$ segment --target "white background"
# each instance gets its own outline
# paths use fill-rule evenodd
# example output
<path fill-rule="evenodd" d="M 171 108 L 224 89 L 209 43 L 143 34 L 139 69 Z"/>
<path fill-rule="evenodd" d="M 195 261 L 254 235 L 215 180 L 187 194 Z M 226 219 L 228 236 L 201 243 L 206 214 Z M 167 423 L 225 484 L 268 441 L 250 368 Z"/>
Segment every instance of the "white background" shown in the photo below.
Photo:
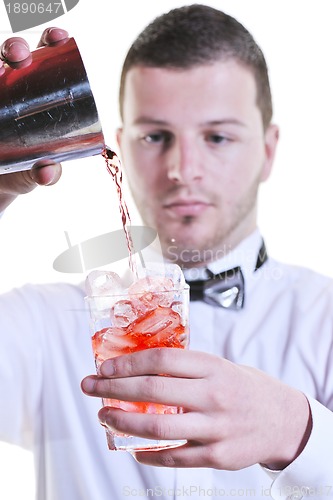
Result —
<path fill-rule="evenodd" d="M 332 17 L 333 9 L 331 0 L 297 0 L 278 2 L 274 0 L 202 0 L 202 2 L 224 10 L 237 18 L 252 32 L 264 51 L 269 66 L 275 110 L 274 118 L 281 128 L 281 138 L 274 172 L 269 181 L 260 189 L 259 222 L 271 255 L 285 261 L 307 266 L 333 276 L 331 221 L 333 210 L 332 172 L 333 166 L 332 135 L 333 103 L 332 51 L 333 43 Z M 27 282 L 65 281 L 76 282 L 84 277 L 79 275 L 64 275 L 53 270 L 53 261 L 67 246 L 65 231 L 69 234 L 72 244 L 121 227 L 115 188 L 105 169 L 103 158 L 96 157 L 64 164 L 64 175 L 57 186 L 40 189 L 18 200 L 5 214 L 1 222 L 0 241 L 0 292 Z M 117 94 L 121 63 L 131 42 L 146 24 L 157 15 L 174 7 L 192 2 L 185 0 L 124 0 L 117 2 L 95 2 L 80 0 L 79 4 L 70 12 L 49 24 L 17 34 L 27 38 L 31 47 L 35 46 L 44 27 L 54 25 L 66 28 L 78 43 L 95 97 L 107 144 L 115 150 L 114 131 L 119 124 L 117 101 Z M 7 445 L 0 445 L 0 500 L 32 499 L 34 490 L 32 459 L 29 452 Z M 3 40 L 12 34 L 4 6 L 0 2 L 0 34 Z M 126 196 L 134 223 L 139 220 L 127 191 Z"/>

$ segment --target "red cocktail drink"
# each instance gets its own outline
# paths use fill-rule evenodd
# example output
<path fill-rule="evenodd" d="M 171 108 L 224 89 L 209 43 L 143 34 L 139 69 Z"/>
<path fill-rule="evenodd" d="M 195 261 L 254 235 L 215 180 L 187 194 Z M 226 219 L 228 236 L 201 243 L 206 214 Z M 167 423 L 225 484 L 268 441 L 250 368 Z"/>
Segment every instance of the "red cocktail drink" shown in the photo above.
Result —
<path fill-rule="evenodd" d="M 182 283 L 175 284 L 170 278 L 153 276 L 141 279 L 132 284 L 125 293 L 112 295 L 100 294 L 88 298 L 92 321 L 92 342 L 96 365 L 97 373 L 102 362 L 107 359 L 145 349 L 166 347 L 183 349 L 188 347 L 189 341 L 188 308 L 188 287 Z M 109 449 L 135 450 L 156 449 L 178 446 L 186 442 L 182 440 L 162 441 L 154 441 L 133 436 L 128 436 L 116 434 L 107 431 Z M 138 402 L 121 401 L 112 399 L 104 399 L 102 404 L 131 412 L 162 414 L 172 414 L 181 413 L 182 408 L 142 401 Z"/>

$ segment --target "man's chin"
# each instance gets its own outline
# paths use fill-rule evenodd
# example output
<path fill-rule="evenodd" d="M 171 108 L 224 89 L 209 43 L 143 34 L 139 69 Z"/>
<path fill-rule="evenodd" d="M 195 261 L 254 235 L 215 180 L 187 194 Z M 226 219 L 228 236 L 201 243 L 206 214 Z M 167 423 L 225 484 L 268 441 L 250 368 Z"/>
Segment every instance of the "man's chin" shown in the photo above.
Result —
<path fill-rule="evenodd" d="M 203 262 L 205 251 L 198 245 L 184 241 L 179 241 L 177 242 L 174 238 L 174 241 L 170 241 L 168 244 L 164 244 L 162 249 L 163 251 L 164 258 L 169 261 L 178 264 L 182 267 L 191 267 L 194 265 L 199 265 Z"/>
<path fill-rule="evenodd" d="M 207 225 L 194 219 L 190 221 L 179 221 L 170 225 L 170 221 L 158 225 L 158 232 L 164 257 L 168 260 L 177 263 L 181 263 L 188 266 L 202 260 L 202 256 L 212 245 L 216 236 L 213 234 L 207 234 Z"/>

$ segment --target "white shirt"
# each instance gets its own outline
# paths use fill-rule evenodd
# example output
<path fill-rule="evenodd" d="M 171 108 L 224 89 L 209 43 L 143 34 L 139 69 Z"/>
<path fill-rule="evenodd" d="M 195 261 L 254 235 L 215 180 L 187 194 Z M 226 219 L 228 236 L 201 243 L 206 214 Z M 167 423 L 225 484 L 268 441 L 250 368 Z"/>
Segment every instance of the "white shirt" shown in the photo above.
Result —
<path fill-rule="evenodd" d="M 180 497 L 197 499 L 206 497 L 216 499 L 228 497 L 257 499 L 268 498 L 281 499 L 306 497 L 323 500 L 333 497 L 333 356 L 333 280 L 305 269 L 281 264 L 270 258 L 258 271 L 253 272 L 261 242 L 260 233 L 256 231 L 225 258 L 211 266 L 212 272 L 220 272 L 236 265 L 241 265 L 245 278 L 245 307 L 239 312 L 214 307 L 198 301 L 191 304 L 190 320 L 191 330 L 191 348 L 221 355 L 232 361 L 257 367 L 301 390 L 309 397 L 313 419 L 313 428 L 309 441 L 300 456 L 283 471 L 269 474 L 259 465 L 233 472 L 210 469 L 171 469 L 139 465 L 127 452 L 110 452 L 107 448 L 104 430 L 98 423 L 97 413 L 102 403 L 97 399 L 86 396 L 81 392 L 80 383 L 83 377 L 95 371 L 88 327 L 89 321 L 83 300 L 84 292 L 78 287 L 66 284 L 24 286 L 0 297 L 0 324 L 1 346 L 0 377 L 0 439 L 32 449 L 35 457 L 38 500 L 119 500 L 138 497 L 171 499 Z"/>

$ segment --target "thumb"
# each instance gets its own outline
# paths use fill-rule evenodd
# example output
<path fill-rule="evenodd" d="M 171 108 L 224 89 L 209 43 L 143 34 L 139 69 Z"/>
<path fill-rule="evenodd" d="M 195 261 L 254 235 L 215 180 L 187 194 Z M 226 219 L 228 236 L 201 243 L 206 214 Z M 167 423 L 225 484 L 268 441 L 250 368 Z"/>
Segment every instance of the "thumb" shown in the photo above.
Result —
<path fill-rule="evenodd" d="M 61 175 L 61 165 L 58 163 L 52 163 L 45 161 L 37 163 L 31 170 L 29 170 L 0 175 L 0 194 L 5 195 L 18 196 L 16 195 L 28 193 L 33 190 L 38 185 L 51 185 L 56 183 L 59 179 Z"/>
<path fill-rule="evenodd" d="M 62 168 L 60 163 L 51 163 L 46 160 L 37 163 L 30 172 L 31 178 L 36 184 L 41 185 L 52 185 L 56 183 L 60 179 L 62 172 Z"/>

